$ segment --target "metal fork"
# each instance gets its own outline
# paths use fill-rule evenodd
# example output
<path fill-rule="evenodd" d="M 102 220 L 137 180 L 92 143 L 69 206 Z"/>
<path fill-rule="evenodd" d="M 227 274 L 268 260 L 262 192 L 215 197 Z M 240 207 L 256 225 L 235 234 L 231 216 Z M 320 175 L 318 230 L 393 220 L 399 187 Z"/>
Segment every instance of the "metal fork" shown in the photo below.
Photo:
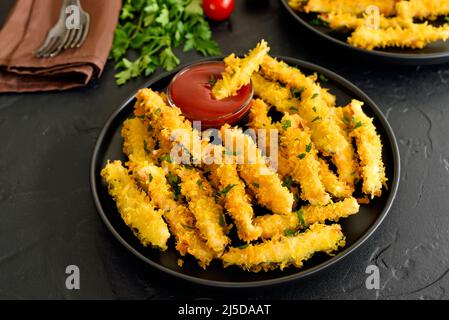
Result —
<path fill-rule="evenodd" d="M 64 0 L 61 10 L 59 19 L 55 26 L 50 30 L 43 44 L 34 54 L 37 57 L 41 58 L 54 57 L 62 51 L 68 48 L 81 47 L 85 41 L 89 32 L 90 18 L 89 14 L 83 10 L 79 0 Z M 67 13 L 67 8 L 74 5 L 79 8 L 80 16 L 80 25 L 76 28 L 69 29 L 66 25 Z"/>

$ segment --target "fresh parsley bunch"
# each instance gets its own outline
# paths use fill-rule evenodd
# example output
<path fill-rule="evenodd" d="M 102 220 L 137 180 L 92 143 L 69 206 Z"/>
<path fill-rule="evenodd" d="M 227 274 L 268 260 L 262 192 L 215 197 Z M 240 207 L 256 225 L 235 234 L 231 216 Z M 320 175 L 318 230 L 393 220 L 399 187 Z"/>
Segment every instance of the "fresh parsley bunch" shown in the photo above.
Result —
<path fill-rule="evenodd" d="M 209 25 L 205 19 L 201 5 L 201 0 L 126 0 L 121 13 L 119 24 L 116 29 L 111 53 L 111 57 L 116 63 L 115 68 L 121 70 L 116 75 L 116 81 L 119 86 L 131 79 L 143 74 L 147 76 L 151 74 L 159 67 L 169 71 L 179 65 L 180 59 L 174 54 L 173 49 L 183 44 L 184 52 L 194 49 L 206 56 L 212 56 L 220 53 L 217 43 L 213 40 Z M 132 49 L 138 54 L 137 60 L 131 61 L 126 58 L 127 52 Z"/>

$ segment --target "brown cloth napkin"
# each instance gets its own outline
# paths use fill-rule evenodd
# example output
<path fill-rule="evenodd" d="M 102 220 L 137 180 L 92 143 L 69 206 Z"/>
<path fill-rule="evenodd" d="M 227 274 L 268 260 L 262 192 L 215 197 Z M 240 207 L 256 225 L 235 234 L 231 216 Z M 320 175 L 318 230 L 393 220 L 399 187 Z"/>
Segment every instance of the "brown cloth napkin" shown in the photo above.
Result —
<path fill-rule="evenodd" d="M 53 58 L 35 58 L 32 53 L 41 46 L 46 37 L 49 30 L 55 25 L 58 20 L 63 0 L 17 0 L 4 26 L 0 31 L 0 92 L 23 92 L 65 90 L 86 85 L 95 76 L 100 76 L 109 54 L 112 44 L 115 29 L 121 9 L 121 0 L 81 0 L 81 4 L 84 10 L 90 14 L 90 29 L 86 41 L 81 48 L 68 49 Z"/>

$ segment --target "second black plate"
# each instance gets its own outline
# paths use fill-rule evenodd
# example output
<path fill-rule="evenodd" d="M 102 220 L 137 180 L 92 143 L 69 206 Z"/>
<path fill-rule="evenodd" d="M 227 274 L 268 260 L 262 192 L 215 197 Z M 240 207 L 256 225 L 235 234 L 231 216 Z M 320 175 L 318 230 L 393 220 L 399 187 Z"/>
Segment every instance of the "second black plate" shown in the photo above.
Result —
<path fill-rule="evenodd" d="M 368 50 L 352 46 L 346 42 L 347 34 L 342 34 L 334 31 L 324 26 L 319 25 L 315 25 L 310 22 L 314 17 L 314 15 L 295 11 L 288 5 L 288 0 L 281 0 L 284 6 L 287 10 L 294 18 L 298 22 L 314 33 L 332 42 L 349 50 L 387 62 L 405 65 L 427 65 L 444 63 L 449 62 L 449 41 L 440 41 L 432 43 L 422 49 L 417 50 L 408 48 L 390 48 L 383 50 Z"/>
<path fill-rule="evenodd" d="M 223 287 L 255 287 L 275 284 L 305 277 L 325 268 L 337 262 L 360 246 L 373 233 L 383 220 L 388 212 L 395 197 L 399 184 L 400 166 L 398 146 L 392 130 L 383 114 L 370 98 L 351 83 L 334 73 L 326 69 L 306 62 L 291 58 L 278 57 L 290 65 L 299 67 L 305 73 L 320 73 L 330 80 L 324 85 L 337 97 L 337 105 L 345 105 L 353 99 L 364 101 L 365 105 L 364 109 L 367 115 L 374 118 L 374 123 L 381 137 L 384 146 L 383 155 L 388 181 L 388 190 L 383 190 L 382 196 L 373 200 L 367 205 L 362 205 L 359 213 L 340 222 L 347 240 L 344 248 L 333 257 L 323 254 L 317 254 L 307 261 L 302 269 L 288 268 L 283 271 L 277 270 L 268 272 L 252 273 L 243 271 L 237 267 L 223 268 L 221 261 L 214 261 L 207 270 L 201 269 L 192 257 L 184 258 L 185 262 L 182 268 L 178 266 L 177 261 L 179 256 L 174 247 L 173 243 L 169 243 L 169 249 L 165 252 L 143 247 L 122 220 L 113 201 L 109 195 L 100 175 L 101 170 L 109 160 L 126 160 L 122 150 L 123 141 L 120 132 L 124 120 L 133 116 L 135 100 L 134 96 L 129 99 L 118 108 L 106 123 L 98 139 L 93 155 L 91 165 L 91 185 L 94 200 L 100 216 L 107 227 L 122 244 L 135 255 L 150 265 L 173 276 L 204 285 Z M 172 78 L 181 68 L 150 81 L 147 86 L 155 90 L 164 91 Z"/>

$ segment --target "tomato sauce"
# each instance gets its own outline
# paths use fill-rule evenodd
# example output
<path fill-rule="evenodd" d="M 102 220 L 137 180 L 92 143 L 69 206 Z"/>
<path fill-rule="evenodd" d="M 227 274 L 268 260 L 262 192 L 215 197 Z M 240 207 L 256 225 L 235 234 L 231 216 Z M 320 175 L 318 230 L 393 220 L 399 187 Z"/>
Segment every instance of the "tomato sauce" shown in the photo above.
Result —
<path fill-rule="evenodd" d="M 187 68 L 179 72 L 173 79 L 168 88 L 168 95 L 170 102 L 180 108 L 185 116 L 190 120 L 195 121 L 201 121 L 203 128 L 218 127 L 226 123 L 233 124 L 243 118 L 249 110 L 250 102 L 253 93 L 251 84 L 244 86 L 238 91 L 237 95 L 221 100 L 214 99 L 211 89 L 215 81 L 221 78 L 221 74 L 225 68 L 224 62 L 205 62 Z"/>

